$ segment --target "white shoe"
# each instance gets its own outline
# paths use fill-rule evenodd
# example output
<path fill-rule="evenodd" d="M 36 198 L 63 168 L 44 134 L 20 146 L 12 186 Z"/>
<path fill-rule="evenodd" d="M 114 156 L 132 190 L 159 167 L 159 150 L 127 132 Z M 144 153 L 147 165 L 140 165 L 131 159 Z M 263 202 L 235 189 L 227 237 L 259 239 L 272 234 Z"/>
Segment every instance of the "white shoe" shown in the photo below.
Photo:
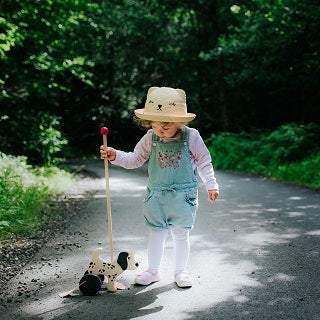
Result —
<path fill-rule="evenodd" d="M 183 288 L 192 287 L 193 283 L 192 279 L 189 274 L 185 272 L 182 272 L 175 275 L 175 281 L 178 287 Z"/>
<path fill-rule="evenodd" d="M 134 280 L 136 284 L 143 285 L 148 285 L 152 283 L 156 282 L 160 280 L 160 276 L 159 276 L 158 272 L 155 274 L 153 274 L 150 270 L 146 270 L 141 274 L 136 275 L 135 279 Z"/>

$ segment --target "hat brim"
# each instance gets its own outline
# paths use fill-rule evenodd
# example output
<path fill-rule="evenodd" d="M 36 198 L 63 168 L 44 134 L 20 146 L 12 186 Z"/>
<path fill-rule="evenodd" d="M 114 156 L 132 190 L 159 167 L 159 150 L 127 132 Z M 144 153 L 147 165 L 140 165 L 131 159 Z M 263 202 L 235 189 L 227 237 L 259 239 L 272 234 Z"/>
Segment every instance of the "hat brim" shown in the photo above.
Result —
<path fill-rule="evenodd" d="M 146 120 L 154 121 L 167 122 L 189 122 L 193 120 L 196 116 L 195 114 L 191 113 L 187 113 L 184 115 L 180 114 L 162 114 L 151 112 L 145 112 L 145 109 L 138 109 L 134 111 L 136 116 L 141 119 Z"/>

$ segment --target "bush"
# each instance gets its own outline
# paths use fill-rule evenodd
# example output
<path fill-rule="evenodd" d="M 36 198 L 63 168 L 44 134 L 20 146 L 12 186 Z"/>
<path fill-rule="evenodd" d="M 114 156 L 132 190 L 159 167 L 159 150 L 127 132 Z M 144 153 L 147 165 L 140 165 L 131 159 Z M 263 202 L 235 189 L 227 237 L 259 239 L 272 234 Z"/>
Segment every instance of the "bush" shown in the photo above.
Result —
<path fill-rule="evenodd" d="M 57 164 L 64 148 L 68 143 L 67 139 L 63 136 L 61 132 L 60 117 L 51 114 L 47 112 L 36 112 L 32 110 L 28 113 L 22 113 L 20 109 L 14 114 L 9 116 L 5 115 L 0 118 L 0 133 L 1 137 L 0 142 L 0 150 L 6 154 L 23 155 L 27 156 L 29 161 L 34 164 L 41 164 L 52 165 Z"/>
<path fill-rule="evenodd" d="M 224 133 L 214 134 L 206 141 L 210 152 L 212 156 L 215 167 L 221 169 L 228 169 L 257 174 L 294 182 L 314 188 L 320 188 L 319 179 L 319 170 L 317 170 L 319 164 L 320 140 L 320 127 L 315 124 L 302 124 L 290 123 L 281 126 L 272 131 L 254 131 L 250 133 L 242 132 L 238 134 L 234 133 Z"/>
<path fill-rule="evenodd" d="M 264 160 L 266 164 L 276 165 L 288 163 L 288 162 L 301 160 L 310 156 L 317 152 L 319 150 L 320 140 L 320 127 L 314 124 L 302 125 L 303 124 L 290 123 L 281 126 L 266 136 L 262 136 L 260 144 L 261 146 L 260 150 L 257 156 L 263 161 Z"/>
<path fill-rule="evenodd" d="M 273 174 L 274 177 L 281 180 L 293 182 L 303 185 L 307 186 L 313 189 L 320 189 L 320 152 L 318 154 L 305 159 L 299 162 L 295 162 L 284 165 L 281 165 L 277 167 Z"/>
<path fill-rule="evenodd" d="M 34 168 L 27 164 L 26 157 L 16 157 L 10 156 L 0 153 L 0 239 L 7 238 L 16 235 L 35 235 L 38 229 L 49 219 L 48 212 L 52 212 L 50 205 L 52 198 L 56 194 L 70 188 L 72 181 L 72 176 L 71 174 L 57 168 Z"/>
<path fill-rule="evenodd" d="M 50 165 L 55 163 L 57 159 L 54 157 L 61 152 L 64 145 L 68 143 L 66 139 L 64 139 L 61 133 L 58 129 L 60 124 L 60 118 L 56 116 L 46 113 L 41 113 L 39 119 L 39 123 L 35 122 L 32 129 L 31 138 L 29 148 L 35 152 L 41 160 L 41 162 L 47 165 Z"/>

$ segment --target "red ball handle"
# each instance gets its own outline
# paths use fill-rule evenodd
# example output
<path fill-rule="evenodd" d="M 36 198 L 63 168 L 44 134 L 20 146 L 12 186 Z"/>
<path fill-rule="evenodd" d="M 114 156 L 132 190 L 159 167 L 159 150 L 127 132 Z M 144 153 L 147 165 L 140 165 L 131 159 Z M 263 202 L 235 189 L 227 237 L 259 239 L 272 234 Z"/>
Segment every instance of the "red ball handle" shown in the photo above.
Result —
<path fill-rule="evenodd" d="M 100 130 L 100 133 L 103 135 L 107 135 L 109 131 L 110 130 L 106 127 L 102 127 Z"/>

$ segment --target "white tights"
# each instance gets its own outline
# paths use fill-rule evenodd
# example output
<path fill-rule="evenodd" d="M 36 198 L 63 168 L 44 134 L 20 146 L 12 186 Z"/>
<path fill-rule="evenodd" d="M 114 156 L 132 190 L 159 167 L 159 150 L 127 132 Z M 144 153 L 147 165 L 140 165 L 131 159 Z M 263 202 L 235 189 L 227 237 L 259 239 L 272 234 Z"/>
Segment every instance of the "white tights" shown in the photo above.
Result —
<path fill-rule="evenodd" d="M 174 247 L 174 257 L 175 275 L 181 272 L 186 271 L 189 255 L 190 250 L 189 235 L 189 230 L 176 226 L 170 226 L 170 231 L 173 239 Z M 149 270 L 155 274 L 159 269 L 164 249 L 165 241 L 168 233 L 168 229 L 160 230 L 150 229 L 149 243 L 148 248 L 148 256 Z"/>

